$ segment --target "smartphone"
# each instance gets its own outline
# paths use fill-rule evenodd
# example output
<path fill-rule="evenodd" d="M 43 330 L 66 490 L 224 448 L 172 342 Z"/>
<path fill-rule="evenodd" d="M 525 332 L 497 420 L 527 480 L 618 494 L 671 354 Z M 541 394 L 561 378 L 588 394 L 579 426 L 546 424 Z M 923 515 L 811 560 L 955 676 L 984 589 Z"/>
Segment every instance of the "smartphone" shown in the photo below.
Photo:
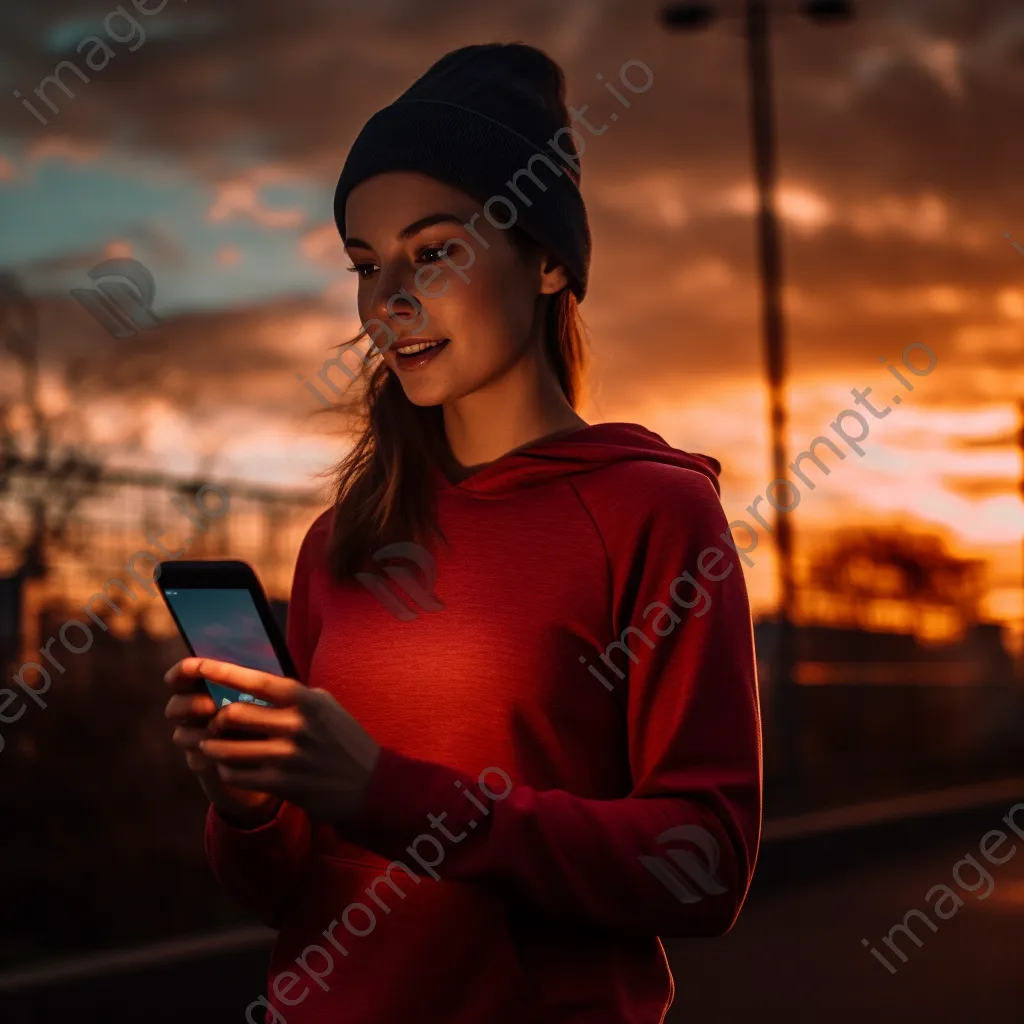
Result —
<path fill-rule="evenodd" d="M 156 582 L 181 635 L 192 655 L 224 661 L 294 679 L 298 677 L 283 636 L 260 581 L 250 564 L 240 560 L 208 561 L 162 561 Z M 203 679 L 217 709 L 234 702 L 249 702 L 269 707 L 269 702 L 220 684 Z M 229 730 L 233 738 L 259 738 L 254 734 Z"/>

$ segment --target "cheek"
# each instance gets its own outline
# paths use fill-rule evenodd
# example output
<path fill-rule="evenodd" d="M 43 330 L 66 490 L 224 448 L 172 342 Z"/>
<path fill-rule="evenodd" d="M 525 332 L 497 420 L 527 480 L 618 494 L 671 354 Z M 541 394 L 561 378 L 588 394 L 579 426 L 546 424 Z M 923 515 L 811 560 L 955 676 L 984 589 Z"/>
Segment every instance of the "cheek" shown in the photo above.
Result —
<path fill-rule="evenodd" d="M 499 289 L 493 299 L 493 315 L 500 320 L 500 332 L 508 339 L 507 346 L 519 352 L 530 343 L 534 312 L 537 298 L 536 292 L 524 287 L 522 283 L 511 280 L 507 286 Z"/>
<path fill-rule="evenodd" d="M 524 280 L 521 268 L 505 261 L 484 269 L 467 285 L 459 289 L 466 311 L 462 319 L 485 329 L 485 333 L 492 338 L 505 338 L 504 348 L 516 348 L 528 338 L 537 289 Z"/>
<path fill-rule="evenodd" d="M 495 301 L 462 322 L 463 326 L 458 333 L 462 341 L 460 348 L 460 359 L 473 375 L 489 376 L 493 373 L 507 369 L 521 357 L 529 343 L 529 322 L 521 323 L 523 310 L 506 309 L 499 305 L 500 299 L 496 296 Z"/>
<path fill-rule="evenodd" d="M 360 285 L 357 295 L 357 312 L 361 327 L 371 315 L 369 308 L 371 295 L 369 291 L 365 286 Z"/>

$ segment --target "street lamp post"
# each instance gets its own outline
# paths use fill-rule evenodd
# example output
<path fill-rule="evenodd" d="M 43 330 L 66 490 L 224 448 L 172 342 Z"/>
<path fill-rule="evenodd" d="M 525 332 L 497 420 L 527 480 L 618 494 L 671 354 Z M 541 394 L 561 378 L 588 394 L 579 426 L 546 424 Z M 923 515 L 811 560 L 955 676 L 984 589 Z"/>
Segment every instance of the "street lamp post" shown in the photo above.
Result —
<path fill-rule="evenodd" d="M 1022 597 L 1021 630 L 1020 645 L 1018 649 L 1017 672 L 1019 681 L 1024 683 L 1024 575 L 1022 575 L 1021 593 Z M 1019 485 L 1022 501 L 1024 503 L 1024 399 L 1020 399 L 1019 403 L 1020 425 L 1018 440 L 1022 458 L 1021 476 Z M 1022 556 L 1024 556 L 1024 540 L 1022 540 Z M 1022 566 L 1024 566 L 1024 558 L 1022 558 Z"/>
<path fill-rule="evenodd" d="M 745 0 L 744 15 L 753 161 L 758 197 L 758 261 L 761 284 L 761 317 L 769 398 L 773 480 L 784 480 L 787 467 L 787 444 L 786 371 L 780 234 L 775 207 L 777 172 L 769 39 L 770 35 L 768 0 Z M 777 643 L 774 654 L 772 676 L 783 778 L 792 791 L 802 783 L 797 747 L 799 740 L 794 672 L 796 649 L 793 615 L 795 592 L 793 572 L 791 523 L 787 515 L 776 508 L 773 518 L 778 564 L 779 601 Z M 712 5 L 704 3 L 672 3 L 661 10 L 661 22 L 670 30 L 693 30 L 705 27 L 716 17 Z M 809 0 L 800 6 L 801 14 L 821 22 L 849 19 L 854 12 L 846 0 Z"/>

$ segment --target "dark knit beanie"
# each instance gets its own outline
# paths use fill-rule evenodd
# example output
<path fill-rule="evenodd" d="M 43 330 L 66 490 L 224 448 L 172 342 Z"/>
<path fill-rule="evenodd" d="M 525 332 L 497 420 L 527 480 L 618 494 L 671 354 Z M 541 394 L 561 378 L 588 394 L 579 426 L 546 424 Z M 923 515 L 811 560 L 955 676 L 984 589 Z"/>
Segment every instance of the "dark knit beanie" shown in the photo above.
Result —
<path fill-rule="evenodd" d="M 565 83 L 561 68 L 542 51 L 521 42 L 470 45 L 450 52 L 437 61 L 396 100 L 375 113 L 364 126 L 348 154 L 334 196 L 334 218 L 344 239 L 346 198 L 358 183 L 379 173 L 397 170 L 419 171 L 456 188 L 483 204 L 488 222 L 499 228 L 517 227 L 542 244 L 566 267 L 572 289 L 580 301 L 586 293 L 591 244 L 587 214 L 580 191 L 580 160 L 565 104 Z"/>

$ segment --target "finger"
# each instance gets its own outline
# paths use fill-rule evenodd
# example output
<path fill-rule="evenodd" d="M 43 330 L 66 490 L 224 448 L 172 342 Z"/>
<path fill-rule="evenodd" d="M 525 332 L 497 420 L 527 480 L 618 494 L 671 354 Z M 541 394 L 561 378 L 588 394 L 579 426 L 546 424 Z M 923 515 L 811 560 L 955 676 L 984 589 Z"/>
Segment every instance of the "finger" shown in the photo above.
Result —
<path fill-rule="evenodd" d="M 216 771 L 215 763 L 206 758 L 202 753 L 197 750 L 187 750 L 185 755 L 186 763 L 190 770 L 197 773 L 207 774 Z"/>
<path fill-rule="evenodd" d="M 174 681 L 181 677 L 201 677 L 267 700 L 276 705 L 301 705 L 309 698 L 309 690 L 299 682 L 258 670 L 248 668 L 232 663 L 207 658 L 194 657 L 184 659 L 167 673 Z"/>
<path fill-rule="evenodd" d="M 282 761 L 296 756 L 298 749 L 293 740 L 283 737 L 275 737 L 264 740 L 205 739 L 200 741 L 199 748 L 204 755 L 213 761 L 250 762 L 268 760 Z"/>
<path fill-rule="evenodd" d="M 199 750 L 199 745 L 201 741 L 209 737 L 209 733 L 207 729 L 184 726 L 178 726 L 175 730 L 172 736 L 172 742 L 176 745 L 185 749 Z"/>
<path fill-rule="evenodd" d="M 198 677 L 193 673 L 183 671 L 184 662 L 192 659 L 182 659 L 170 668 L 164 675 L 164 681 L 173 691 L 183 693 L 208 693 L 201 677 Z"/>
<path fill-rule="evenodd" d="M 247 732 L 261 733 L 267 736 L 296 736 L 304 727 L 304 718 L 302 712 L 296 707 L 273 708 L 240 702 L 235 702 L 219 709 L 209 725 L 211 735 L 216 736 L 228 729 L 236 729 Z"/>
<path fill-rule="evenodd" d="M 208 693 L 204 694 L 186 693 L 175 693 L 168 701 L 165 707 L 165 717 L 174 720 L 179 720 L 183 722 L 202 720 L 210 718 L 217 713 L 216 704 Z"/>

